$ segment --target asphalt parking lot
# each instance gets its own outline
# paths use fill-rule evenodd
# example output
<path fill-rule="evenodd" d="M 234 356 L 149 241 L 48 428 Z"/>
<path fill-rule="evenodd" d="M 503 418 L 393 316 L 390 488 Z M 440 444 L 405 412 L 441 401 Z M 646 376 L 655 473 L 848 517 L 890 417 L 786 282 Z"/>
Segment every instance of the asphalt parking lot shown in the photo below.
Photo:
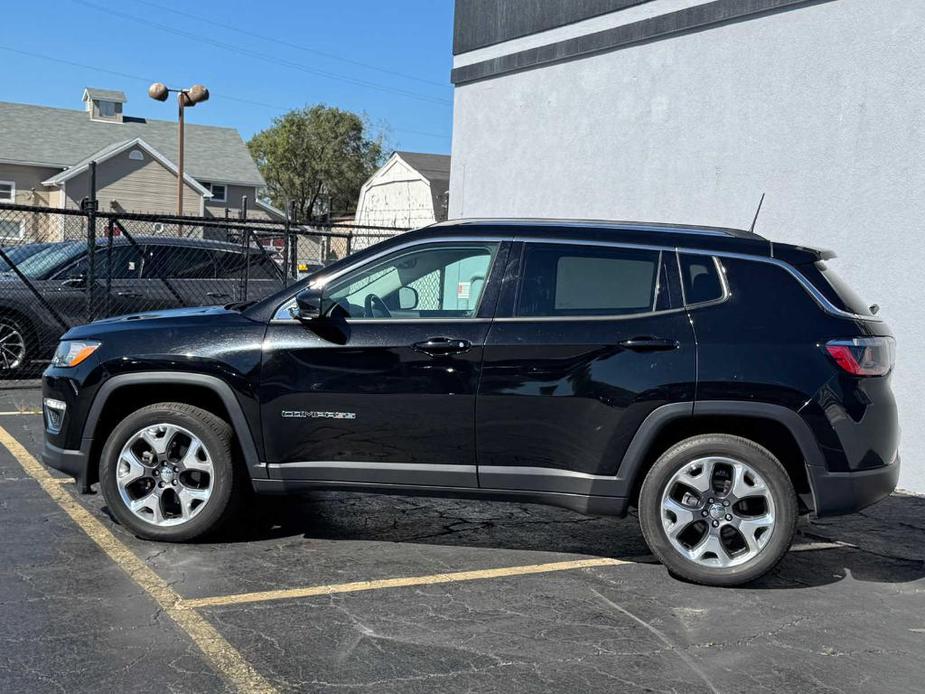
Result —
<path fill-rule="evenodd" d="M 676 581 L 648 555 L 635 519 L 589 518 L 564 510 L 531 505 L 329 493 L 255 504 L 237 526 L 212 542 L 173 546 L 140 541 L 110 520 L 100 495 L 78 496 L 71 484 L 36 464 L 42 433 L 38 391 L 0 389 L 0 692 L 188 692 L 237 691 L 540 692 L 902 692 L 923 691 L 925 662 L 925 498 L 899 494 L 857 516 L 803 523 L 794 549 L 770 577 L 743 589 L 711 589 Z"/>

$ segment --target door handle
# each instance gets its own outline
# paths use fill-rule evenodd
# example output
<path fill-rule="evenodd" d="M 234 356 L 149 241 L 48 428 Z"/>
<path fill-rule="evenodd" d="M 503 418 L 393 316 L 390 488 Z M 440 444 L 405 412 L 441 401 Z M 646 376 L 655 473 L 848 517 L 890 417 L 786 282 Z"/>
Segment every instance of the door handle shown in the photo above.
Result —
<path fill-rule="evenodd" d="M 206 296 L 210 298 L 230 298 L 230 294 L 225 292 L 206 292 Z"/>
<path fill-rule="evenodd" d="M 653 337 L 649 336 L 640 336 L 622 340 L 617 344 L 626 349 L 639 352 L 666 351 L 677 349 L 679 345 L 678 341 L 666 338 Z"/>
<path fill-rule="evenodd" d="M 411 348 L 415 351 L 420 352 L 433 356 L 457 354 L 466 352 L 471 349 L 471 342 L 467 340 L 442 337 L 433 337 L 421 342 L 414 343 Z"/>
<path fill-rule="evenodd" d="M 139 298 L 142 294 L 132 291 L 117 291 L 116 296 L 127 298 Z"/>

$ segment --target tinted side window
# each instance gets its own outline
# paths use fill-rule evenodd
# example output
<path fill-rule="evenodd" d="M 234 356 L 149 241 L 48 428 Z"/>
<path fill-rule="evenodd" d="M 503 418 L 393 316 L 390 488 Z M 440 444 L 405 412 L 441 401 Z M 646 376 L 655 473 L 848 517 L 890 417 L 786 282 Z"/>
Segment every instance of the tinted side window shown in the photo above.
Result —
<path fill-rule="evenodd" d="M 250 253 L 250 266 L 248 274 L 250 279 L 280 279 L 280 269 L 269 254 L 259 253 Z"/>
<path fill-rule="evenodd" d="M 653 311 L 655 304 L 660 252 L 649 250 L 571 245 L 526 244 L 524 266 L 518 301 L 517 316 L 532 316 L 628 315 Z"/>
<path fill-rule="evenodd" d="M 214 253 L 217 269 L 217 277 L 221 279 L 238 279 L 243 277 L 245 262 L 245 254 L 231 251 L 217 251 Z"/>
<path fill-rule="evenodd" d="M 140 277 L 142 252 L 134 247 L 126 245 L 112 247 L 111 254 L 112 269 L 110 279 L 132 279 Z M 82 258 L 55 277 L 59 279 L 74 279 L 87 276 L 89 272 L 89 264 L 88 257 L 85 253 Z M 108 263 L 109 255 L 107 249 L 103 248 L 96 251 L 94 263 L 94 274 L 97 279 L 105 279 L 108 272 Z"/>
<path fill-rule="evenodd" d="M 161 245 L 151 245 L 146 248 L 144 268 L 142 274 L 143 278 L 189 279 L 208 279 L 216 277 L 212 255 L 209 250 L 199 248 Z"/>
<path fill-rule="evenodd" d="M 685 298 L 688 305 L 702 303 L 721 299 L 724 294 L 723 287 L 714 257 L 688 254 L 681 254 L 679 259 Z"/>

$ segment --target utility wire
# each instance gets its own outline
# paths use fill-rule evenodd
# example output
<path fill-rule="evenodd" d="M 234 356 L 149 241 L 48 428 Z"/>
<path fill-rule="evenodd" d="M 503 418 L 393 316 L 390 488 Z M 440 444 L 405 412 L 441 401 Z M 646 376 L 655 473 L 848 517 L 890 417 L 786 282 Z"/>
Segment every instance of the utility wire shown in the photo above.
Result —
<path fill-rule="evenodd" d="M 447 84 L 363 62 L 326 52 L 307 46 L 287 41 L 277 36 L 268 35 L 246 30 L 236 26 L 216 21 L 212 19 L 167 6 L 148 0 L 135 0 L 135 2 L 163 11 L 169 12 L 205 23 L 247 36 L 345 63 L 371 70 L 426 84 L 445 88 Z"/>
<path fill-rule="evenodd" d="M 450 100 L 392 87 L 310 67 L 300 63 L 279 57 L 227 43 L 182 30 L 114 9 L 101 6 L 86 0 L 73 0 L 75 3 L 134 22 L 185 38 L 197 43 L 211 45 L 238 54 L 242 54 L 256 59 L 334 80 L 366 88 L 407 97 L 424 102 L 446 106 L 451 104 Z"/>
<path fill-rule="evenodd" d="M 101 73 L 108 74 L 148 84 L 157 81 L 150 77 L 145 77 L 97 66 L 87 64 L 1 45 L 0 50 L 29 57 Z M 283 113 L 291 108 L 248 99 L 226 95 L 221 93 L 215 93 L 210 90 L 210 96 L 215 98 L 269 109 Z M 449 135 L 399 128 L 388 128 L 394 131 L 442 139 L 450 139 Z"/>

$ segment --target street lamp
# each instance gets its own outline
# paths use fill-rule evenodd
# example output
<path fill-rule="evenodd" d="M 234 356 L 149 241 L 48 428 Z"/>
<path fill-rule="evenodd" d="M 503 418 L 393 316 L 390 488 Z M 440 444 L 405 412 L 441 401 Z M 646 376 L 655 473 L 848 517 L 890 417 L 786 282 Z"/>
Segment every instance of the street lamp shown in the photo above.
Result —
<path fill-rule="evenodd" d="M 178 196 L 177 205 L 178 215 L 183 216 L 184 160 L 184 109 L 208 100 L 209 92 L 205 86 L 198 84 L 188 89 L 172 89 L 161 83 L 153 83 L 148 90 L 148 95 L 153 99 L 161 102 L 166 101 L 170 92 L 177 92 L 178 108 Z"/>

